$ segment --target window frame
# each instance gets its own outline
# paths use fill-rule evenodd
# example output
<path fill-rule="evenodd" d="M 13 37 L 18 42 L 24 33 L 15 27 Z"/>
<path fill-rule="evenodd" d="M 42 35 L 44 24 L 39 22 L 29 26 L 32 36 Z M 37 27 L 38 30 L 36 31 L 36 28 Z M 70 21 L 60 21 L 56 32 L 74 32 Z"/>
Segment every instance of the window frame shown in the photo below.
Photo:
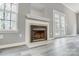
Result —
<path fill-rule="evenodd" d="M 59 24 L 60 29 L 57 30 L 60 30 L 60 34 L 61 34 L 61 21 L 60 17 L 63 16 L 64 16 L 65 20 L 65 25 L 64 23 L 65 29 L 64 30 L 65 34 L 63 36 L 65 36 L 66 34 L 66 15 L 62 12 L 55 9 L 53 9 L 53 37 L 56 38 L 57 36 L 55 36 L 55 28 L 56 30 L 55 26 L 55 22 L 54 24 L 55 18 L 54 16 L 56 13 L 59 14 L 59 18 L 60 22 L 59 20 L 60 26 Z M 57 37 L 63 37 L 60 35 Z"/>
<path fill-rule="evenodd" d="M 10 19 L 10 20 L 6 20 L 4 19 L 5 17 L 4 14 L 3 14 L 3 21 L 5 22 L 5 21 L 10 21 L 10 23 L 15 22 L 16 24 L 15 26 L 16 26 L 15 30 L 11 29 L 6 30 L 6 29 L 0 29 L 0 33 L 5 33 L 8 32 L 8 33 L 14 33 L 18 31 L 18 22 L 17 21 L 18 21 L 18 4 L 17 4 L 17 12 L 11 12 L 12 10 L 11 11 L 9 10 L 9 11 L 5 10 L 5 6 L 4 9 L 2 9 L 0 8 L 0 11 L 3 11 L 3 13 L 10 12 L 11 13 L 10 15 L 12 15 L 14 13 L 16 14 L 16 20 L 14 21 Z M 10 24 L 10 27 L 11 27 L 11 24 Z M 5 26 L 4 24 L 3 26 Z M 11 18 L 11 16 L 10 17 Z M 0 19 L 0 20 L 2 20 Z M 4 3 L 5 4 L 5 3 Z M 4 23 L 5 24 L 5 23 Z"/>

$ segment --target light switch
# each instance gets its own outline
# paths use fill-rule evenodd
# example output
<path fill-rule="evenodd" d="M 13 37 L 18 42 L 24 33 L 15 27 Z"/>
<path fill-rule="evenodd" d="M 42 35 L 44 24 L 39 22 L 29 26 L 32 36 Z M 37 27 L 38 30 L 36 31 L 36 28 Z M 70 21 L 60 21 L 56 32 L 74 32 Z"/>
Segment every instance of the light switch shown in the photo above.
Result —
<path fill-rule="evenodd" d="M 4 35 L 0 35 L 0 39 L 3 39 L 4 37 Z"/>

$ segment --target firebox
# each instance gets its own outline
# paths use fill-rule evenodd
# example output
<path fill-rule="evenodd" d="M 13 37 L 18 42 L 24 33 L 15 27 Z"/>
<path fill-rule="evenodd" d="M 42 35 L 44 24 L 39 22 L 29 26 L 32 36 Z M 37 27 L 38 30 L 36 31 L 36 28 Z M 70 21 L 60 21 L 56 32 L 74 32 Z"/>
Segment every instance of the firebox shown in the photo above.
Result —
<path fill-rule="evenodd" d="M 47 26 L 43 26 L 35 25 L 31 25 L 31 42 L 37 42 L 47 40 Z"/>

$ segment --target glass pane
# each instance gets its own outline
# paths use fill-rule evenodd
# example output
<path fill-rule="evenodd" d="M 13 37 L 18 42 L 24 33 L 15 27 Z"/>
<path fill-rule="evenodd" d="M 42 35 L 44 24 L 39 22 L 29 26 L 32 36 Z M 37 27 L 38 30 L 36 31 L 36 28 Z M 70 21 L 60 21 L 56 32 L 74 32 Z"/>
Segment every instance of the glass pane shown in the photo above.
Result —
<path fill-rule="evenodd" d="M 0 3 L 0 9 L 4 9 L 4 3 Z"/>
<path fill-rule="evenodd" d="M 63 23 L 64 25 L 65 21 L 65 17 L 63 16 L 61 16 L 61 23 Z"/>
<path fill-rule="evenodd" d="M 5 21 L 5 30 L 10 30 L 10 21 Z"/>
<path fill-rule="evenodd" d="M 11 9 L 11 4 L 10 3 L 6 3 L 6 10 L 10 11 Z"/>
<path fill-rule="evenodd" d="M 55 28 L 56 30 L 60 30 L 60 23 L 59 19 L 56 19 L 55 17 Z"/>
<path fill-rule="evenodd" d="M 12 30 L 16 30 L 17 27 L 15 26 L 17 25 L 16 22 L 11 21 L 11 28 Z"/>
<path fill-rule="evenodd" d="M 55 13 L 54 18 L 56 23 L 59 23 L 60 19 L 59 21 L 59 14 Z"/>
<path fill-rule="evenodd" d="M 3 13 L 5 12 L 1 11 L 0 12 L 0 19 L 3 19 Z"/>
<path fill-rule="evenodd" d="M 55 13 L 54 17 L 59 19 L 59 14 Z"/>
<path fill-rule="evenodd" d="M 65 17 L 63 16 L 61 16 L 61 28 L 65 28 Z"/>
<path fill-rule="evenodd" d="M 17 19 L 17 14 L 13 13 L 11 15 L 11 20 L 16 21 Z"/>
<path fill-rule="evenodd" d="M 54 16 L 54 23 L 55 27 L 54 25 L 55 31 L 54 29 L 55 33 L 55 36 L 58 37 L 60 36 L 60 15 L 57 13 L 55 13 Z"/>
<path fill-rule="evenodd" d="M 4 21 L 0 20 L 0 30 L 3 30 L 3 22 Z"/>
<path fill-rule="evenodd" d="M 18 5 L 16 4 L 12 4 L 12 12 L 16 12 L 17 14 L 18 10 Z"/>
<path fill-rule="evenodd" d="M 5 20 L 10 20 L 10 12 L 5 12 Z"/>
<path fill-rule="evenodd" d="M 61 18 L 61 35 L 62 37 L 65 33 L 65 16 L 61 15 L 60 20 Z"/>

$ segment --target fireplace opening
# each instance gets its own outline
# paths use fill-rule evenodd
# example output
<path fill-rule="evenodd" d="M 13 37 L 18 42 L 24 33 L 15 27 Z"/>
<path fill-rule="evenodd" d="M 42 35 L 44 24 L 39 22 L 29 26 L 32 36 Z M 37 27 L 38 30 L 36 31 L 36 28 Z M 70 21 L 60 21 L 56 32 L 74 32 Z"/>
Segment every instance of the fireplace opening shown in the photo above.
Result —
<path fill-rule="evenodd" d="M 31 42 L 37 42 L 47 40 L 47 27 L 45 26 L 43 26 L 31 25 Z"/>

